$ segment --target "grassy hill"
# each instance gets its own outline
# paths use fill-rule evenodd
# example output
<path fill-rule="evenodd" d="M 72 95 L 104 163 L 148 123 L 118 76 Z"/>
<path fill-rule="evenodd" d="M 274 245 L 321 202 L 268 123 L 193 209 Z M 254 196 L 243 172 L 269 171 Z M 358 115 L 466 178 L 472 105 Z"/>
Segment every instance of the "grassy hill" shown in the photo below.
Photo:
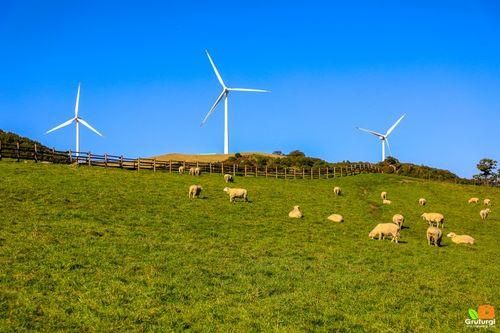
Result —
<path fill-rule="evenodd" d="M 2 160 L 0 168 L 0 331 L 50 330 L 107 331 L 276 331 L 339 331 L 448 332 L 464 330 L 467 310 L 488 302 L 498 308 L 500 267 L 498 240 L 500 221 L 496 206 L 500 201 L 499 189 L 430 182 L 392 175 L 368 174 L 331 180 L 281 180 L 258 178 L 237 178 L 234 186 L 247 188 L 251 202 L 231 204 L 222 190 L 225 186 L 221 176 L 203 175 L 199 178 L 170 174 L 31 163 L 18 163 Z M 458 246 L 445 237 L 441 248 L 427 246 L 425 236 L 426 225 L 419 217 L 424 210 L 442 212 L 446 217 L 445 233 L 470 234 L 478 240 L 475 246 Z M 377 223 L 390 221 L 394 213 L 405 214 L 407 228 L 402 230 L 401 244 L 368 239 L 367 234 Z M 470 196 L 491 197 L 494 206 L 489 220 L 481 221 L 478 213 L 482 206 L 466 204 Z M 203 184 L 202 200 L 187 199 L 188 185 Z M 302 220 L 288 219 L 287 214 L 298 203 L 306 216 Z M 337 226 L 325 218 L 333 212 L 343 214 L 346 222 Z M 382 190 L 387 190 L 393 205 L 383 207 L 378 196 Z M 333 184 L 343 187 L 344 196 L 333 197 Z M 419 197 L 426 197 L 429 205 L 423 208 L 416 203 Z"/>

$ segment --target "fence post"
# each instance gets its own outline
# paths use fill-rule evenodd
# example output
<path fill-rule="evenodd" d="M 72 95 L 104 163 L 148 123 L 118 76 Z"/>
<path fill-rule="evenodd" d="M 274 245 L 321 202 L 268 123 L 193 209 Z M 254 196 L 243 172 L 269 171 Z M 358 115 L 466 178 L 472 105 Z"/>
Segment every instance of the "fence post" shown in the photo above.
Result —
<path fill-rule="evenodd" d="M 88 152 L 87 159 L 88 157 L 88 165 L 91 166 L 91 152 Z"/>
<path fill-rule="evenodd" d="M 267 179 L 268 175 L 268 167 L 266 164 L 265 171 L 265 176 Z"/>
<path fill-rule="evenodd" d="M 313 179 L 313 167 L 311 167 L 311 179 Z"/>
<path fill-rule="evenodd" d="M 296 169 L 295 166 L 293 170 L 294 170 L 293 174 L 294 172 L 294 179 L 296 179 Z"/>
<path fill-rule="evenodd" d="M 287 179 L 287 169 L 285 166 L 284 170 L 285 180 Z"/>
<path fill-rule="evenodd" d="M 109 154 L 105 153 L 104 158 L 105 168 L 109 167 L 108 166 L 108 155 Z"/>
<path fill-rule="evenodd" d="M 258 168 L 256 165 L 255 170 L 255 177 L 259 176 L 258 175 Z"/>
<path fill-rule="evenodd" d="M 172 173 L 172 162 L 173 161 L 169 160 L 169 173 Z"/>
<path fill-rule="evenodd" d="M 20 162 L 20 154 L 19 150 L 20 146 L 19 142 L 16 142 L 16 152 L 17 162 Z"/>
<path fill-rule="evenodd" d="M 121 155 L 120 158 L 119 163 L 119 167 L 122 168 L 123 168 L 123 155 Z"/>
<path fill-rule="evenodd" d="M 321 167 L 318 167 L 318 179 L 321 179 Z"/>
<path fill-rule="evenodd" d="M 2 144 L 0 139 L 0 161 L 2 158 Z"/>
<path fill-rule="evenodd" d="M 276 165 L 275 170 L 275 178 L 278 179 L 278 168 Z"/>
<path fill-rule="evenodd" d="M 38 162 L 37 149 L 37 145 L 35 142 L 34 147 L 34 158 L 36 164 Z"/>
<path fill-rule="evenodd" d="M 221 163 L 221 174 L 224 175 L 224 163 Z"/>
<path fill-rule="evenodd" d="M 244 171 L 244 175 L 246 178 L 247 174 L 247 167 L 245 164 Z"/>
<path fill-rule="evenodd" d="M 329 177 L 329 169 L 330 168 L 326 167 L 326 179 L 330 178 Z"/>
<path fill-rule="evenodd" d="M 233 162 L 233 177 L 235 177 L 236 173 L 236 166 Z"/>
<path fill-rule="evenodd" d="M 153 161 L 153 171 L 156 172 L 156 157 Z"/>
<path fill-rule="evenodd" d="M 302 174 L 303 178 L 301 179 L 305 179 L 305 170 L 303 166 L 302 170 Z"/>
<path fill-rule="evenodd" d="M 140 156 L 137 160 L 137 171 L 140 171 Z"/>

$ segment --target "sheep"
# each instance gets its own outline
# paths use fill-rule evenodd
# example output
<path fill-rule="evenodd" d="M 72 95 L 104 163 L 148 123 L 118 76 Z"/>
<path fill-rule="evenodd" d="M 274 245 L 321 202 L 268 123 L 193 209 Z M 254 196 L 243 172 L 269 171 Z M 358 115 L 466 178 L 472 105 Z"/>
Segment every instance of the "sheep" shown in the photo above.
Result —
<path fill-rule="evenodd" d="M 404 220 L 404 216 L 400 214 L 395 214 L 392 219 L 393 223 L 394 223 L 399 226 L 400 230 L 402 228 Z"/>
<path fill-rule="evenodd" d="M 234 202 L 235 198 L 241 198 L 245 200 L 246 201 L 248 201 L 247 194 L 247 190 L 245 189 L 237 188 L 233 188 L 225 187 L 223 191 L 227 193 L 228 194 L 230 198 L 230 202 Z"/>
<path fill-rule="evenodd" d="M 456 235 L 455 233 L 451 232 L 448 235 L 447 233 L 447 237 L 451 238 L 452 242 L 456 243 L 457 244 L 468 244 L 472 245 L 475 243 L 475 239 L 468 235 Z"/>
<path fill-rule="evenodd" d="M 389 205 L 393 202 L 391 200 L 383 199 L 383 204 Z"/>
<path fill-rule="evenodd" d="M 339 214 L 331 214 L 327 219 L 333 222 L 339 223 L 343 222 L 343 216 Z"/>
<path fill-rule="evenodd" d="M 484 209 L 479 212 L 481 213 L 479 213 L 482 220 L 486 220 L 488 216 L 491 211 L 488 207 L 487 209 Z"/>
<path fill-rule="evenodd" d="M 341 194 L 341 188 L 337 186 L 335 188 L 334 186 L 334 191 L 335 195 L 340 196 Z"/>
<path fill-rule="evenodd" d="M 189 187 L 189 191 L 188 196 L 190 198 L 199 198 L 202 190 L 202 186 L 200 185 L 192 185 Z"/>
<path fill-rule="evenodd" d="M 189 175 L 195 175 L 195 168 L 194 167 L 190 167 L 189 170 Z"/>
<path fill-rule="evenodd" d="M 288 216 L 291 218 L 302 218 L 303 216 L 302 211 L 301 213 L 300 208 L 297 204 L 296 206 L 294 206 L 293 210 L 289 212 Z"/>
<path fill-rule="evenodd" d="M 395 242 L 398 243 L 400 237 L 400 233 L 399 232 L 400 228 L 395 224 L 391 223 L 383 223 L 379 224 L 370 232 L 368 236 L 373 239 L 378 236 L 378 239 L 385 239 L 385 236 L 389 235 L 392 237 L 391 242 Z"/>
<path fill-rule="evenodd" d="M 181 174 L 183 174 L 185 171 L 185 167 L 184 166 L 180 166 L 178 169 L 178 173 Z"/>
<path fill-rule="evenodd" d="M 468 201 L 469 205 L 471 203 L 477 203 L 479 202 L 479 198 L 473 197 L 474 198 L 470 198 Z"/>
<path fill-rule="evenodd" d="M 487 206 L 491 205 L 491 200 L 487 198 L 485 198 L 483 202 L 483 204 Z"/>
<path fill-rule="evenodd" d="M 442 231 L 438 228 L 433 226 L 429 226 L 426 232 L 426 236 L 428 243 L 428 245 L 434 245 L 438 247 L 439 247 L 441 242 L 442 236 Z"/>
<path fill-rule="evenodd" d="M 225 174 L 224 176 L 224 180 L 226 183 L 233 182 L 233 176 L 230 174 Z"/>
<path fill-rule="evenodd" d="M 427 221 L 430 226 L 436 224 L 436 227 L 439 227 L 441 225 L 442 228 L 444 228 L 444 217 L 442 214 L 438 213 L 423 213 L 421 216 L 423 219 Z"/>
<path fill-rule="evenodd" d="M 427 202 L 425 198 L 420 198 L 418 202 L 419 202 L 419 205 L 424 206 L 425 206 Z"/>
<path fill-rule="evenodd" d="M 201 169 L 198 167 L 191 167 L 189 170 L 189 175 L 200 176 L 201 172 Z"/>
<path fill-rule="evenodd" d="M 387 197 L 387 192 L 383 191 L 384 192 L 381 192 L 380 196 L 382 200 L 385 200 Z"/>

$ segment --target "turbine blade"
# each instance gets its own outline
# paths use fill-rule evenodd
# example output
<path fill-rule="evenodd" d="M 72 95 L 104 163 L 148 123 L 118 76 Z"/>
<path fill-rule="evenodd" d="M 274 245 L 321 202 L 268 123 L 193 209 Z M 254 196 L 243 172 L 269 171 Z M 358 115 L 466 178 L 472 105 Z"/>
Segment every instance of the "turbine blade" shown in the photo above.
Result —
<path fill-rule="evenodd" d="M 51 129 L 44 134 L 46 134 L 50 133 L 54 131 L 69 125 L 76 119 L 74 118 L 71 119 Z"/>
<path fill-rule="evenodd" d="M 259 89 L 241 88 L 228 88 L 228 90 L 233 91 L 250 92 L 255 92 L 266 93 L 271 91 Z"/>
<path fill-rule="evenodd" d="M 405 116 L 405 114 L 403 114 L 394 124 L 394 125 L 390 127 L 385 136 L 387 137 L 395 128 Z"/>
<path fill-rule="evenodd" d="M 205 50 L 209 60 L 218 79 L 223 88 L 226 88 L 226 86 L 223 81 L 221 76 L 218 70 L 209 53 L 208 50 Z"/>
<path fill-rule="evenodd" d="M 207 120 L 216 108 L 217 106 L 220 102 L 224 96 L 225 92 L 225 90 L 223 90 L 221 94 L 218 97 L 209 111 L 203 120 L 200 126 L 203 126 L 206 122 Z"/>
<path fill-rule="evenodd" d="M 88 128 L 92 131 L 99 135 L 100 136 L 104 136 L 94 128 L 88 123 L 84 120 L 80 118 L 78 118 L 78 121 Z"/>
<path fill-rule="evenodd" d="M 75 107 L 75 118 L 78 118 L 79 101 L 80 95 L 80 84 L 79 82 L 78 87 L 76 100 Z"/>
<path fill-rule="evenodd" d="M 384 135 L 374 131 L 358 127 L 356 128 L 362 131 L 367 132 L 376 136 L 380 137 L 384 137 Z"/>
<path fill-rule="evenodd" d="M 391 156 L 393 157 L 389 142 L 387 138 L 384 140 L 387 145 L 389 152 L 390 156 Z"/>

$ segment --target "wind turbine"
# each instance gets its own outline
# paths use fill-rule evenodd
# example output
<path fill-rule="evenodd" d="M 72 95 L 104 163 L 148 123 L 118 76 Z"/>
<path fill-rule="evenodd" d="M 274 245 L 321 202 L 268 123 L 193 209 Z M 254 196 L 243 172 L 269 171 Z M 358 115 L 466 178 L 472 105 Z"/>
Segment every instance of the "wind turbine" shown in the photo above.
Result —
<path fill-rule="evenodd" d="M 388 139 L 388 137 L 391 133 L 405 116 L 405 114 L 404 114 L 387 130 L 386 134 L 382 134 L 374 131 L 362 128 L 357 127 L 359 130 L 364 131 L 376 136 L 381 140 L 382 148 L 382 162 L 385 161 L 385 144 L 387 144 L 387 146 L 391 155 L 392 155 Z"/>
<path fill-rule="evenodd" d="M 76 100 L 74 113 L 74 117 L 63 123 L 53 128 L 45 133 L 46 134 L 50 133 L 59 129 L 67 126 L 74 122 L 75 122 L 76 126 L 76 156 L 79 156 L 80 149 L 79 138 L 79 125 L 80 123 L 88 128 L 92 131 L 100 136 L 102 136 L 102 134 L 92 127 L 92 126 L 79 116 L 78 111 L 79 113 L 80 84 L 79 83 L 78 87 Z"/>
<path fill-rule="evenodd" d="M 217 77 L 218 80 L 222 87 L 222 91 L 209 111 L 203 120 L 201 124 L 202 127 L 221 101 L 224 98 L 224 154 L 229 154 L 229 141 L 228 118 L 228 96 L 231 91 L 250 92 L 260 92 L 258 93 L 270 92 L 267 90 L 258 89 L 240 88 L 231 88 L 226 86 L 219 72 L 208 51 L 209 50 L 205 50 L 209 60 Z"/>

